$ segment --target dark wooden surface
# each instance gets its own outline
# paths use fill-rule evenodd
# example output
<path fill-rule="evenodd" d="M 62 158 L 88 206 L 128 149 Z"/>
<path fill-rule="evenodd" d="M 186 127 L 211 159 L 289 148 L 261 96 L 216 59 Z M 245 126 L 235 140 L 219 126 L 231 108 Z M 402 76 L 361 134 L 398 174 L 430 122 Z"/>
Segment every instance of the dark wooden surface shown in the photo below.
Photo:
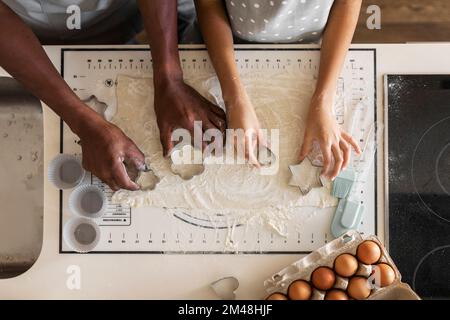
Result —
<path fill-rule="evenodd" d="M 415 42 L 438 41 L 450 41 L 450 0 L 363 0 L 363 4 L 358 25 L 353 42 L 356 43 L 394 43 Z M 366 26 L 366 21 L 369 16 L 366 12 L 368 5 L 378 5 L 381 9 L 381 30 L 369 30 Z"/>

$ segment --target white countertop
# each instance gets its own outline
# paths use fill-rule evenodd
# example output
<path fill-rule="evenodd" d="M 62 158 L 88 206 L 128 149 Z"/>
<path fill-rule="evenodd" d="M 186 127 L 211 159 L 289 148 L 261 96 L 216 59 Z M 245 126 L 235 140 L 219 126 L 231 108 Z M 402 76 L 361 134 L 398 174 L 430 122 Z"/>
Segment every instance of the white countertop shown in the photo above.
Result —
<path fill-rule="evenodd" d="M 42 250 L 39 258 L 30 270 L 16 278 L 0 280 L 0 299 L 90 299 L 94 298 L 111 299 L 212 299 L 216 298 L 209 286 L 211 282 L 225 276 L 236 276 L 240 282 L 240 287 L 236 293 L 238 299 L 258 299 L 264 296 L 263 281 L 274 273 L 300 258 L 300 255 L 182 255 L 128 254 L 99 254 L 87 255 L 58 253 L 59 225 L 58 202 L 53 200 L 58 197 L 58 191 L 45 179 L 44 186 L 44 233 Z M 450 43 L 430 43 L 426 44 L 380 45 L 354 45 L 355 48 L 377 48 L 377 107 L 378 119 L 384 119 L 383 102 L 383 75 L 387 73 L 397 73 L 410 74 L 419 73 L 450 74 Z M 52 155 L 58 152 L 59 143 L 58 134 L 57 117 L 48 107 L 44 107 L 44 172 Z M 383 152 L 379 152 L 378 171 L 378 202 L 379 212 L 384 213 L 384 201 Z M 78 266 L 81 274 L 81 289 L 72 291 L 67 285 L 70 275 L 71 266 Z M 60 47 L 46 47 L 47 52 L 58 69 L 60 65 Z M 384 229 L 380 227 L 379 238 L 385 239 Z M 379 225 L 384 226 L 383 214 L 379 214 Z M 0 75 L 6 75 L 4 71 L 0 70 Z"/>

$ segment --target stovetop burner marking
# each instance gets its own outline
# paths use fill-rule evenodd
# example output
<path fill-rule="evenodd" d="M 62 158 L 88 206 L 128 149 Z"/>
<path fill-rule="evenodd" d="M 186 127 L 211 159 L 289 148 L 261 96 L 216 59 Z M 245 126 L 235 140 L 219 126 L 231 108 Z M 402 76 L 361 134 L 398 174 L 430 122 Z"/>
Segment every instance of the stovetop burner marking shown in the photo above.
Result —
<path fill-rule="evenodd" d="M 419 147 L 426 136 L 430 132 L 436 127 L 446 121 L 450 120 L 450 117 L 445 117 L 447 118 L 442 119 L 434 124 L 424 132 L 416 146 L 413 153 L 412 159 L 411 172 L 411 176 L 415 192 L 419 197 L 421 201 L 429 210 L 433 215 L 446 222 L 450 223 L 450 220 L 443 217 L 438 213 L 433 210 L 425 201 L 422 197 L 416 185 L 414 174 L 415 160 Z M 436 168 L 435 170 L 436 178 L 440 186 L 443 187 L 439 178 L 437 170 L 438 162 L 440 156 L 445 150 L 449 144 L 447 144 L 440 152 L 435 166 Z M 448 194 L 450 193 L 444 188 L 442 189 Z"/>

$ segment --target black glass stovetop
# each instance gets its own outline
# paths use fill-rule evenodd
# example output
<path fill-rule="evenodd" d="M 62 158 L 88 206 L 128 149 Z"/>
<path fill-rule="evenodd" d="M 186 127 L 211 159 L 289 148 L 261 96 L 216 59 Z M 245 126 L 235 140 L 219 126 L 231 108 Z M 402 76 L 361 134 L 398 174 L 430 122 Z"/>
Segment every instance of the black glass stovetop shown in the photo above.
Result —
<path fill-rule="evenodd" d="M 388 157 L 389 187 L 389 248 L 391 256 L 402 274 L 403 281 L 409 283 L 423 299 L 450 299 L 450 75 L 388 75 Z"/>

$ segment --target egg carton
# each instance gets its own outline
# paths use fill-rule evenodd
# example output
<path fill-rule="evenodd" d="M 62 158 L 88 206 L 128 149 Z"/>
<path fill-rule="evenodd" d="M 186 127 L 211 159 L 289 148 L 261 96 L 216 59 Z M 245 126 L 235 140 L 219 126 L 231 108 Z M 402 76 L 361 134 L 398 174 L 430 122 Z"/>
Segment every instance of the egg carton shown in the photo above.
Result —
<path fill-rule="evenodd" d="M 340 255 L 344 253 L 348 253 L 356 256 L 357 246 L 367 240 L 371 240 L 377 243 L 381 250 L 381 257 L 378 263 L 387 263 L 392 267 L 395 273 L 395 279 L 393 283 L 385 287 L 374 287 L 370 295 L 366 300 L 420 300 L 420 297 L 406 284 L 401 282 L 401 274 L 385 248 L 377 237 L 372 235 L 363 237 L 359 232 L 352 230 L 292 264 L 273 275 L 268 279 L 263 282 L 268 296 L 274 293 L 281 293 L 287 296 L 288 287 L 294 280 L 305 280 L 311 283 L 311 274 L 317 268 L 322 266 L 333 269 L 335 259 Z M 373 271 L 372 266 L 359 263 L 359 268 L 354 276 L 360 276 L 369 277 Z M 336 280 L 333 289 L 338 289 L 346 291 L 348 283 L 348 279 L 336 275 Z M 326 293 L 314 288 L 310 299 L 315 300 L 323 300 Z"/>

